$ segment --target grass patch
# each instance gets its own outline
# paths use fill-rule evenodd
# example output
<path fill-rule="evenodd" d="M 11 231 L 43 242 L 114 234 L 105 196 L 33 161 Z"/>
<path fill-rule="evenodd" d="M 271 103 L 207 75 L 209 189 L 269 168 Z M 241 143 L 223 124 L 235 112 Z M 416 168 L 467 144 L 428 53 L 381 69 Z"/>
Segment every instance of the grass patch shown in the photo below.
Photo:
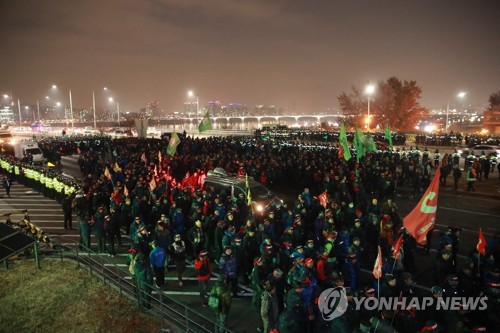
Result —
<path fill-rule="evenodd" d="M 159 318 L 142 313 L 133 302 L 119 294 L 95 277 L 89 275 L 88 271 L 77 267 L 75 263 L 56 260 L 44 260 L 41 265 L 43 269 L 37 270 L 34 260 L 10 261 L 10 267 L 7 271 L 2 266 L 0 274 L 0 332 L 69 332 L 73 333 L 94 332 L 98 333 L 111 332 L 159 332 L 162 326 Z"/>

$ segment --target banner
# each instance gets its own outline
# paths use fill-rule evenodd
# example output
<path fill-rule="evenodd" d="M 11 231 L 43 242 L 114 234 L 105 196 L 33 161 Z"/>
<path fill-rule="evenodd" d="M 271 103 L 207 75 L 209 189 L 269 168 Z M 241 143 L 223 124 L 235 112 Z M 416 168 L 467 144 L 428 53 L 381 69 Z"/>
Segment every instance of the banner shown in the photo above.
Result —
<path fill-rule="evenodd" d="M 342 123 L 341 126 L 339 140 L 340 144 L 342 148 L 343 154 L 344 159 L 347 161 L 351 158 L 351 154 L 350 152 L 348 143 L 345 130 L 344 123 Z"/>
<path fill-rule="evenodd" d="M 485 239 L 481 228 L 479 231 L 479 237 L 477 247 L 476 246 L 478 253 L 479 253 L 484 256 L 485 254 L 486 256 L 486 239 Z"/>
<path fill-rule="evenodd" d="M 322 194 L 318 195 L 318 200 L 319 200 L 321 205 L 326 209 L 327 205 L 327 191 L 325 190 Z"/>
<path fill-rule="evenodd" d="M 207 112 L 199 124 L 199 131 L 200 133 L 208 130 L 212 130 L 212 124 L 208 114 L 208 112 Z"/>
<path fill-rule="evenodd" d="M 172 156 L 176 153 L 176 149 L 179 144 L 181 141 L 179 137 L 176 132 L 172 132 L 171 136 L 167 149 L 167 154 L 171 156 Z"/>
<path fill-rule="evenodd" d="M 391 151 L 393 148 L 392 137 L 389 125 L 389 123 L 387 122 L 385 130 L 385 134 L 384 136 L 386 140 L 387 138 Z"/>
<path fill-rule="evenodd" d="M 382 247 L 378 246 L 378 254 L 375 262 L 374 267 L 372 272 L 375 279 L 380 279 L 382 276 L 382 257 L 381 248 Z"/>
<path fill-rule="evenodd" d="M 416 240 L 420 244 L 426 244 L 426 236 L 428 232 L 434 228 L 436 216 L 438 196 L 440 172 L 441 168 L 438 168 L 433 180 L 415 208 L 403 219 L 403 224 L 406 229 Z"/>

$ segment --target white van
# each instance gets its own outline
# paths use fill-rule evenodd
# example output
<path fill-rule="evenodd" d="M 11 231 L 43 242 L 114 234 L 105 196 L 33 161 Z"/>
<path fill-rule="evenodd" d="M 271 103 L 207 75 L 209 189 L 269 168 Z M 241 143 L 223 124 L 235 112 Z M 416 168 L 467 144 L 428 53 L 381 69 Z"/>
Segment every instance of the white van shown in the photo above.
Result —
<path fill-rule="evenodd" d="M 15 157 L 16 157 L 20 159 L 24 158 L 26 155 L 31 154 L 33 158 L 33 162 L 36 163 L 42 163 L 44 160 L 43 154 L 41 150 L 36 143 L 30 142 L 29 143 L 23 142 L 19 142 L 21 143 L 17 143 L 13 144 L 14 152 Z"/>

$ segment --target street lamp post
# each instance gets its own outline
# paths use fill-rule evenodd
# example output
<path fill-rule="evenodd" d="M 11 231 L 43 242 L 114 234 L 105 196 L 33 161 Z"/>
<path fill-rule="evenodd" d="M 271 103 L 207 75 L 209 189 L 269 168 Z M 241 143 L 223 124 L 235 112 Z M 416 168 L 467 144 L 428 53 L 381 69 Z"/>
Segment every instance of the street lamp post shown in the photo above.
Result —
<path fill-rule="evenodd" d="M 197 94 L 195 95 L 193 91 L 191 90 L 189 91 L 188 92 L 188 96 L 192 98 L 192 97 L 196 96 L 196 118 L 196 123 L 198 123 L 199 105 L 199 96 Z"/>
<path fill-rule="evenodd" d="M 72 93 L 70 88 L 69 90 L 69 97 L 70 109 L 70 113 L 72 128 L 73 133 L 74 131 L 74 121 L 73 112 L 72 97 Z M 52 89 L 56 90 L 58 89 L 57 85 L 52 85 Z"/>
<path fill-rule="evenodd" d="M 446 114 L 446 120 L 445 129 L 446 133 L 448 133 L 449 125 L 449 106 L 450 102 L 448 99 L 447 103 Z M 465 97 L 466 93 L 467 92 L 459 92 L 457 95 L 458 98 L 463 99 Z"/>
<path fill-rule="evenodd" d="M 74 121 L 73 112 L 72 97 L 71 90 L 69 90 L 69 94 L 70 108 L 70 112 L 72 127 L 72 131 L 74 134 Z"/>
<path fill-rule="evenodd" d="M 116 103 L 117 117 L 118 127 L 120 127 L 120 113 L 119 104 L 117 101 Z M 109 102 L 114 102 L 114 101 L 113 97 L 110 97 L 108 98 Z"/>
<path fill-rule="evenodd" d="M 370 129 L 370 102 L 371 98 L 370 97 L 375 91 L 375 86 L 371 84 L 370 84 L 366 86 L 365 90 L 365 94 L 366 94 L 368 98 L 367 105 L 367 126 L 368 132 Z"/>
<path fill-rule="evenodd" d="M 20 101 L 18 98 L 17 103 L 18 101 L 18 105 L 19 121 L 19 125 L 22 126 L 22 119 L 21 112 Z"/>

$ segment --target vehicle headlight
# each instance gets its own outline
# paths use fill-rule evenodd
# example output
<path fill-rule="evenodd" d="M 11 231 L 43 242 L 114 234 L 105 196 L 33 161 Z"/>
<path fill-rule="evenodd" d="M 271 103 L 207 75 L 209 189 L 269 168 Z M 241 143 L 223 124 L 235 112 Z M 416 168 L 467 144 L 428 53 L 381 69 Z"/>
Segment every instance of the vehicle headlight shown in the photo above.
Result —
<path fill-rule="evenodd" d="M 262 212 L 264 209 L 264 207 L 263 206 L 259 204 L 259 205 L 256 206 L 256 208 L 258 212 Z"/>

